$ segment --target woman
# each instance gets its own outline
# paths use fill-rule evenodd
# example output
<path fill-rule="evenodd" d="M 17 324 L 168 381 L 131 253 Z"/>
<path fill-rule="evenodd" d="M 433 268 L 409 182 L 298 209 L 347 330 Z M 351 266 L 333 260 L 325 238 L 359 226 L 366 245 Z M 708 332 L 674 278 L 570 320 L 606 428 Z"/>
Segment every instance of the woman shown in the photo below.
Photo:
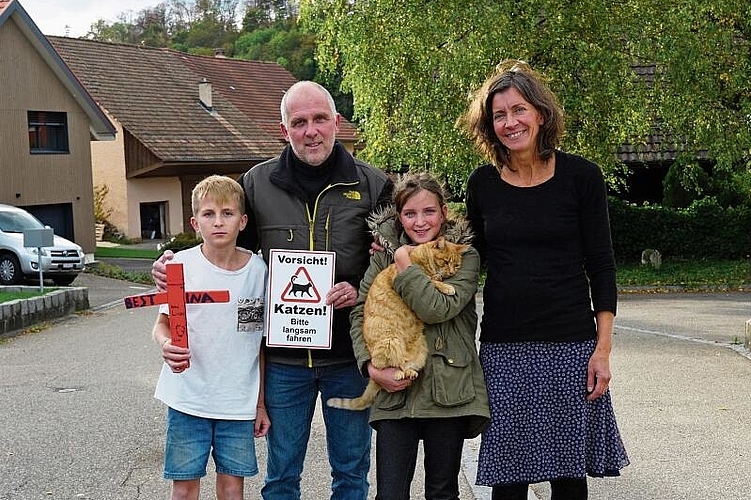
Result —
<path fill-rule="evenodd" d="M 605 182 L 598 166 L 581 157 L 555 149 L 563 133 L 563 113 L 555 97 L 538 74 L 522 61 L 503 61 L 472 98 L 468 110 L 459 120 L 484 156 L 492 163 L 477 168 L 467 180 L 467 215 L 475 234 L 475 243 L 487 267 L 487 279 L 483 291 L 484 310 L 480 338 L 480 355 L 491 404 L 491 424 L 483 435 L 478 466 L 478 484 L 493 486 L 493 500 L 526 499 L 528 484 L 550 480 L 553 500 L 587 499 L 586 476 L 612 476 L 629 463 L 614 417 L 609 391 L 611 339 L 617 299 L 614 258 L 610 234 Z"/>
<path fill-rule="evenodd" d="M 443 191 L 439 183 L 427 173 L 407 175 L 398 182 L 394 191 L 394 208 L 373 216 L 370 222 L 376 238 L 386 250 L 374 254 L 361 284 L 358 302 L 351 314 L 352 326 L 351 332 L 356 359 L 364 374 L 375 380 L 382 388 L 371 407 L 370 423 L 376 431 L 376 500 L 408 500 L 416 463 L 419 440 L 423 441 L 425 460 L 425 499 L 458 500 L 458 480 L 464 439 L 477 436 L 488 422 L 489 412 L 486 391 L 475 343 L 477 320 L 475 298 L 480 261 L 478 253 L 472 247 L 463 254 L 461 266 L 457 273 L 444 281 L 456 289 L 455 295 L 446 295 L 436 290 L 421 268 L 411 264 L 409 254 L 414 245 L 431 241 L 443 234 L 449 242 L 464 243 L 470 239 L 466 223 L 449 220 Z M 425 323 L 424 332 L 428 348 L 428 361 L 416 380 L 394 380 L 394 367 L 378 370 L 372 366 L 362 333 L 364 304 L 375 275 L 395 261 L 399 272 L 393 282 L 394 289 Z M 440 402 L 436 402 L 436 392 L 440 393 Z"/>

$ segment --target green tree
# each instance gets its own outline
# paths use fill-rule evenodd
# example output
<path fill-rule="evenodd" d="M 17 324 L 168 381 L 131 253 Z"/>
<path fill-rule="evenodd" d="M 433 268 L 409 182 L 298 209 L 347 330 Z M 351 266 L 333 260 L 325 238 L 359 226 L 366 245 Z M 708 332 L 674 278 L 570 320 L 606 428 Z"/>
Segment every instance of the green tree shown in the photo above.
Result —
<path fill-rule="evenodd" d="M 165 47 L 169 45 L 170 39 L 170 35 L 168 25 L 168 12 L 166 3 L 161 3 L 154 7 L 144 9 L 139 12 L 134 24 L 137 38 L 145 45 L 155 47 Z"/>
<path fill-rule="evenodd" d="M 135 28 L 133 24 L 120 21 L 109 24 L 103 19 L 99 19 L 95 23 L 91 24 L 88 32 L 84 37 L 88 39 L 106 42 L 117 43 L 136 43 L 137 37 L 135 32 Z"/>
<path fill-rule="evenodd" d="M 697 150 L 706 148 L 722 168 L 748 168 L 751 103 L 749 98 L 751 6 L 739 0 L 719 0 L 710 6 L 700 1 L 601 0 L 558 2 L 550 0 L 527 0 L 522 2 L 475 0 L 301 0 L 302 23 L 318 35 L 318 63 L 324 71 L 343 70 L 342 88 L 353 93 L 355 119 L 359 121 L 366 144 L 364 157 L 385 168 L 430 168 L 443 176 L 451 187 L 462 186 L 469 171 L 480 162 L 471 145 L 453 125 L 466 106 L 468 94 L 480 84 L 499 61 L 508 58 L 524 59 L 548 77 L 566 112 L 567 129 L 562 148 L 585 155 L 602 166 L 611 182 L 616 185 L 621 166 L 615 154 L 622 143 L 643 144 L 658 121 L 666 127 L 660 131 L 681 141 L 687 164 L 695 164 Z M 654 79 L 644 76 L 644 68 L 657 68 Z"/>
<path fill-rule="evenodd" d="M 704 194 L 715 194 L 728 205 L 751 204 L 751 88 L 748 83 L 751 79 L 751 4 L 744 1 L 726 0 L 707 3 L 694 0 L 689 2 L 674 2 L 669 10 L 665 5 L 652 5 L 651 16 L 640 40 L 640 52 L 645 60 L 648 56 L 655 61 L 654 95 L 663 133 L 678 151 L 677 164 L 681 167 L 675 175 L 682 186 L 697 192 L 697 198 Z M 695 169 L 697 152 L 714 162 L 711 186 L 696 181 Z"/>
<path fill-rule="evenodd" d="M 299 79 L 306 79 L 311 80 L 316 76 L 317 66 L 314 59 L 315 45 L 315 37 L 311 34 L 300 31 L 295 21 L 291 20 L 287 22 L 277 22 L 273 27 L 262 28 L 240 35 L 235 44 L 234 56 L 239 58 L 254 60 L 274 61 L 281 65 Z"/>
<path fill-rule="evenodd" d="M 183 0 L 170 0 L 139 11 L 134 19 L 126 13 L 119 14 L 119 21 L 110 25 L 101 19 L 92 25 L 86 38 L 121 43 L 140 44 L 157 47 L 169 47 L 188 52 L 213 55 L 216 48 L 223 48 L 228 54 L 232 53 L 234 42 L 238 35 L 236 24 L 238 0 L 197 0 L 190 2 Z"/>

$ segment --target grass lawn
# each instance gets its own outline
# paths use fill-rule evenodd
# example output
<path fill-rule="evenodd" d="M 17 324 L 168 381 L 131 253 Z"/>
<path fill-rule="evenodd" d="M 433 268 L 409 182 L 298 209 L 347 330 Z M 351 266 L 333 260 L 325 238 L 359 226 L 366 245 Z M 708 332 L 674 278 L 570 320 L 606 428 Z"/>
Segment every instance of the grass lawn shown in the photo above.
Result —
<path fill-rule="evenodd" d="M 95 253 L 95 258 L 138 258 L 154 260 L 162 253 L 155 249 L 132 248 L 125 245 L 115 247 L 97 247 Z"/>
<path fill-rule="evenodd" d="M 680 260 L 664 260 L 659 271 L 650 266 L 634 263 L 617 263 L 617 284 L 619 288 L 632 289 L 627 291 L 638 292 L 640 287 L 646 287 L 645 292 L 654 292 L 665 291 L 677 287 L 684 291 L 751 291 L 751 259 L 729 261 L 719 260 L 684 261 Z M 486 276 L 484 269 L 480 276 L 480 286 L 484 285 Z"/>
<path fill-rule="evenodd" d="M 9 292 L 5 292 L 0 289 L 0 303 L 8 302 L 13 300 L 20 299 L 27 299 L 38 296 L 44 295 L 52 291 L 56 290 L 56 288 L 45 288 L 43 294 L 38 291 Z"/>
<path fill-rule="evenodd" d="M 619 286 L 628 287 L 650 286 L 655 287 L 681 287 L 688 290 L 700 290 L 708 288 L 714 288 L 732 290 L 751 290 L 751 260 L 727 261 L 708 260 L 696 261 L 665 260 L 659 269 L 637 263 L 619 264 L 617 271 L 617 281 Z"/>

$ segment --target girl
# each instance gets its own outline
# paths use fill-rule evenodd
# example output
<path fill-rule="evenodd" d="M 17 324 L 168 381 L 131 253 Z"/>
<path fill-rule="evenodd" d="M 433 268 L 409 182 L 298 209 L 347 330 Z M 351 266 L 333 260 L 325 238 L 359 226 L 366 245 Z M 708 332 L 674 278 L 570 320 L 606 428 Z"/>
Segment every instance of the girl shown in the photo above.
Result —
<path fill-rule="evenodd" d="M 358 302 L 351 314 L 354 352 L 363 374 L 372 378 L 382 387 L 371 408 L 370 423 L 376 431 L 376 500 L 408 500 L 415 469 L 419 440 L 423 441 L 425 460 L 425 498 L 429 500 L 458 500 L 458 478 L 464 439 L 477 436 L 488 421 L 489 413 L 486 391 L 475 344 L 477 318 L 475 300 L 480 262 L 478 253 L 472 247 L 464 253 L 459 271 L 444 281 L 455 288 L 456 295 L 446 295 L 436 290 L 421 268 L 411 263 L 409 254 L 414 245 L 432 241 L 441 235 L 458 244 L 470 240 L 465 224 L 449 219 L 444 193 L 439 183 L 427 173 L 405 175 L 395 186 L 392 209 L 371 218 L 371 228 L 384 247 L 396 251 L 375 252 L 360 286 Z M 424 332 L 428 347 L 428 359 L 424 369 L 415 380 L 394 381 L 394 367 L 378 370 L 371 365 L 369 353 L 362 338 L 363 307 L 375 276 L 394 261 L 400 271 L 392 284 L 394 289 L 425 323 Z"/>

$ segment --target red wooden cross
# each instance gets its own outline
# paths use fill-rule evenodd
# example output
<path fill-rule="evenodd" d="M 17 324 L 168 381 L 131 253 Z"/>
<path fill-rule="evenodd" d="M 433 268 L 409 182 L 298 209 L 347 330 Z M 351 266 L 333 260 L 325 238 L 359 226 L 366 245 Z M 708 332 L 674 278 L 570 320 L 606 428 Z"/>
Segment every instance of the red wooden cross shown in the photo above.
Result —
<path fill-rule="evenodd" d="M 166 263 L 167 288 L 166 292 L 161 292 L 124 297 L 124 302 L 127 309 L 138 307 L 145 307 L 169 303 L 169 317 L 171 340 L 173 345 L 188 348 L 188 338 L 186 312 L 186 303 L 195 304 L 229 302 L 229 290 L 197 291 L 185 291 L 183 267 L 182 263 Z"/>

